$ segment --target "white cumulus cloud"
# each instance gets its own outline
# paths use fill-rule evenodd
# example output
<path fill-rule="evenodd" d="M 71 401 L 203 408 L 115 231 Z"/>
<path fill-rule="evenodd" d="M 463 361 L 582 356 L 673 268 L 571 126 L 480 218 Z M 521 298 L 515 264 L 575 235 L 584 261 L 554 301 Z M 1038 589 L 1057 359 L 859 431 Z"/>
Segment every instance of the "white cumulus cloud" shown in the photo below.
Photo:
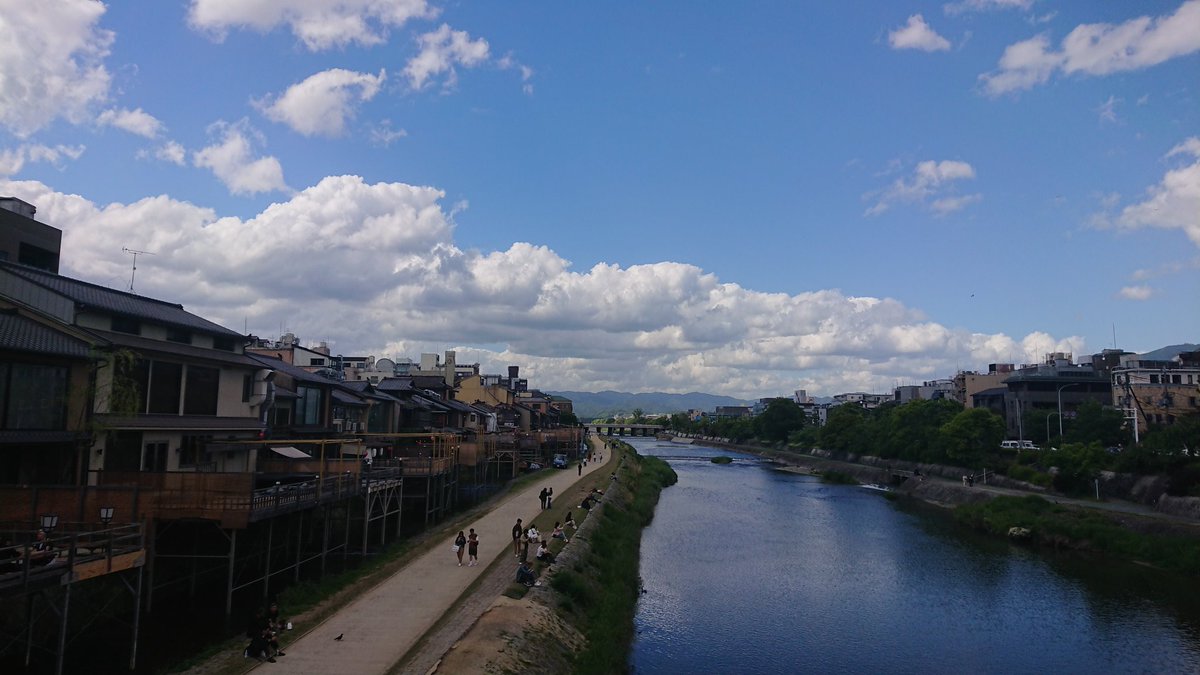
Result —
<path fill-rule="evenodd" d="M 905 26 L 889 32 L 888 37 L 889 45 L 894 49 L 916 49 L 929 52 L 949 50 L 951 46 L 949 41 L 940 35 L 927 24 L 921 14 L 910 15 Z"/>
<path fill-rule="evenodd" d="M 244 220 L 162 195 L 127 203 L 98 204 L 36 182 L 0 181 L 0 194 L 11 194 L 38 206 L 40 218 L 64 230 L 64 251 L 89 251 L 88 255 L 63 259 L 65 274 L 119 288 L 128 280 L 128 259 L 120 251 L 131 242 L 157 255 L 139 259 L 138 292 L 173 302 L 224 325 L 273 337 L 282 325 L 309 341 L 326 340 L 337 352 L 414 357 L 422 351 L 458 350 L 460 362 L 480 362 L 487 373 L 515 363 L 542 388 L 713 391 L 748 397 L 779 394 L 800 387 L 818 393 L 890 390 L 893 383 L 951 375 L 958 367 L 1026 359 L 1057 350 L 1085 353 L 1079 337 L 1056 338 L 1036 330 L 1022 337 L 977 333 L 941 325 L 895 300 L 847 295 L 834 289 L 768 294 L 725 282 L 693 265 L 667 261 L 627 267 L 601 263 L 580 271 L 548 247 L 519 242 L 500 251 L 464 251 L 454 242 L 454 224 L 441 190 L 398 183 L 368 183 L 355 176 L 331 176 Z M 934 169 L 941 176 L 962 175 L 963 169 L 950 165 Z"/>
<path fill-rule="evenodd" d="M 418 37 L 420 52 L 408 61 L 404 71 L 413 89 L 422 89 L 434 76 L 445 75 L 444 87 L 451 88 L 457 83 L 457 72 L 455 66 L 474 67 L 485 63 L 489 56 L 489 46 L 486 40 L 482 38 L 472 40 L 467 32 L 452 30 L 448 24 L 442 24 L 439 28 Z"/>
<path fill-rule="evenodd" d="M 250 28 L 264 33 L 284 24 L 311 51 L 319 51 L 355 43 L 365 46 L 377 45 L 386 41 L 389 31 L 416 19 L 429 19 L 437 16 L 438 10 L 423 0 L 192 0 L 188 14 L 189 25 L 220 41 L 231 28 Z"/>
<path fill-rule="evenodd" d="M 219 180 L 234 194 L 240 195 L 289 190 L 283 178 L 282 166 L 276 158 L 271 156 L 254 158 L 254 145 L 263 143 L 261 137 L 243 120 L 233 125 L 222 121 L 209 126 L 209 134 L 217 137 L 217 142 L 193 153 L 193 164 L 198 167 L 210 169 Z"/>
<path fill-rule="evenodd" d="M 110 76 L 103 62 L 113 41 L 112 32 L 99 28 L 98 24 L 106 8 L 97 0 L 56 0 L 52 2 L 5 1 L 0 10 L 0 125 L 20 138 L 25 138 L 60 118 L 72 123 L 81 123 L 90 118 L 90 107 L 108 97 Z"/>
<path fill-rule="evenodd" d="M 1116 224 L 1127 229 L 1150 227 L 1182 230 L 1195 245 L 1200 246 L 1200 137 L 1190 137 L 1173 148 L 1165 155 L 1168 160 L 1186 156 L 1185 164 L 1167 171 L 1159 183 L 1147 188 L 1145 200 L 1125 207 L 1116 218 Z"/>
<path fill-rule="evenodd" d="M 165 129 L 161 121 L 139 108 L 134 110 L 122 109 L 111 109 L 103 111 L 97 116 L 96 120 L 99 125 L 115 127 L 136 135 L 151 139 L 155 138 Z"/>
<path fill-rule="evenodd" d="M 1171 15 L 1156 17 L 1141 16 L 1119 24 L 1083 24 L 1076 27 L 1063 39 L 1059 48 L 1054 50 L 1046 34 L 1007 46 L 996 71 L 979 75 L 985 92 L 993 96 L 1030 88 L 1046 82 L 1057 72 L 1064 74 L 1103 75 L 1146 68 L 1168 60 L 1200 51 L 1200 0 L 1187 0 Z"/>
<path fill-rule="evenodd" d="M 378 92 L 386 77 L 386 72 L 382 70 L 376 75 L 337 68 L 317 73 L 290 87 L 281 95 L 273 100 L 260 103 L 263 112 L 269 119 L 284 123 L 302 135 L 337 137 L 344 133 L 346 120 L 354 115 L 357 104 L 371 100 Z"/>

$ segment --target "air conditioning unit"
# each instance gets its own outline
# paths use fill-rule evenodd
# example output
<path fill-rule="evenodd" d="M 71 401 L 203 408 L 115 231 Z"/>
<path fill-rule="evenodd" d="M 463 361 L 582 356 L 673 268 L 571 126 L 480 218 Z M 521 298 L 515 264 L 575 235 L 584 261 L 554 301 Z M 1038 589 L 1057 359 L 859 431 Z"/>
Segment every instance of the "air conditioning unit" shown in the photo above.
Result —
<path fill-rule="evenodd" d="M 337 419 L 333 420 L 333 429 L 338 432 L 342 432 L 344 428 L 345 421 L 341 419 Z"/>

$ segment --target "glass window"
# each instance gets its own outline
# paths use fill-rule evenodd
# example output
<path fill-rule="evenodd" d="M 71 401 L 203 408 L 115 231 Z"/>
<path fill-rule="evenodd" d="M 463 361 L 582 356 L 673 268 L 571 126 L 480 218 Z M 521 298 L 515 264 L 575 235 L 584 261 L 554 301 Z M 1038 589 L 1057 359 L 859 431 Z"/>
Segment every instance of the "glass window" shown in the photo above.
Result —
<path fill-rule="evenodd" d="M 217 415 L 219 380 L 220 370 L 215 368 L 188 365 L 186 388 L 184 400 L 184 415 Z"/>
<path fill-rule="evenodd" d="M 178 415 L 183 368 L 182 364 L 156 361 L 150 363 L 150 377 L 147 412 L 154 414 L 167 414 Z"/>
<path fill-rule="evenodd" d="M 252 374 L 244 374 L 242 386 L 242 402 L 249 402 L 250 398 L 253 393 L 254 377 Z"/>
<path fill-rule="evenodd" d="M 63 430 L 66 426 L 66 414 L 68 367 L 13 363 L 4 365 L 8 376 L 0 385 L 5 391 L 3 397 L 6 429 Z"/>
<path fill-rule="evenodd" d="M 119 316 L 113 316 L 111 320 L 111 327 L 112 331 L 136 335 L 141 335 L 141 324 L 137 319 Z"/>
<path fill-rule="evenodd" d="M 295 406 L 295 424 L 299 426 L 320 424 L 321 396 L 321 389 L 300 386 L 297 391 L 298 397 Z"/>
<path fill-rule="evenodd" d="M 192 336 L 190 332 L 178 328 L 168 327 L 166 330 L 166 339 L 169 341 L 185 344 L 191 344 L 192 340 Z"/>
<path fill-rule="evenodd" d="M 213 337 L 213 348 L 216 349 L 230 352 L 235 351 L 235 343 L 232 338 L 224 337 Z"/>

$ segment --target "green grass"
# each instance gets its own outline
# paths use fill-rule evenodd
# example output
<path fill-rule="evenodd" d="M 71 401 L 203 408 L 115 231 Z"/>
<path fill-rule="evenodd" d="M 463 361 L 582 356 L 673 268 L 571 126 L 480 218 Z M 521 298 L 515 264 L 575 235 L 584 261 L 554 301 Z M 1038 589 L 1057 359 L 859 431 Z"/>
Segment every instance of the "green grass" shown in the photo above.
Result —
<path fill-rule="evenodd" d="M 633 638 L 633 621 L 641 585 L 638 570 L 642 529 L 651 521 L 661 490 L 677 481 L 677 476 L 667 463 L 656 458 L 639 456 L 630 446 L 621 443 L 618 450 L 624 457 L 618 476 L 620 485 L 610 486 L 609 491 L 617 491 L 605 499 L 604 509 L 590 517 L 599 519 L 589 532 L 589 554 L 570 569 L 562 569 L 553 577 L 552 588 L 560 594 L 559 608 L 588 639 L 586 648 L 575 656 L 573 672 L 580 675 L 619 673 L 627 670 L 626 657 Z"/>
<path fill-rule="evenodd" d="M 960 506 L 954 512 L 956 519 L 973 527 L 993 534 L 1006 535 L 1011 526 L 1030 529 L 1034 541 L 1038 544 L 1096 552 L 1111 557 L 1142 562 L 1165 569 L 1192 575 L 1200 573 L 1200 541 L 1187 537 L 1138 533 L 1123 526 L 1103 514 L 1086 510 L 1062 507 L 1037 496 L 999 497 L 984 503 Z"/>

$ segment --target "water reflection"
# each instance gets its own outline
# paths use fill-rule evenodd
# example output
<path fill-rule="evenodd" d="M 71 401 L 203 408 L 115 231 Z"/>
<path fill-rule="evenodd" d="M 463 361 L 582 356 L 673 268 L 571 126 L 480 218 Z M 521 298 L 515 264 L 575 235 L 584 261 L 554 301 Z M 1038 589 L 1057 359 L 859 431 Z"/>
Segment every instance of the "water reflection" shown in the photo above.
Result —
<path fill-rule="evenodd" d="M 629 662 L 636 671 L 648 673 L 907 672 L 917 673 L 1110 672 L 1196 672 L 1200 667 L 1200 610 L 1196 583 L 1139 567 L 1042 554 L 967 532 L 940 513 L 920 506 L 896 503 L 861 488 L 823 484 L 811 477 L 779 472 L 750 458 L 725 451 L 638 439 L 633 442 L 645 454 L 737 457 L 733 465 L 671 460 L 680 482 L 663 493 L 653 522 L 644 534 L 641 572 L 646 589 L 637 612 L 638 636 Z"/>

